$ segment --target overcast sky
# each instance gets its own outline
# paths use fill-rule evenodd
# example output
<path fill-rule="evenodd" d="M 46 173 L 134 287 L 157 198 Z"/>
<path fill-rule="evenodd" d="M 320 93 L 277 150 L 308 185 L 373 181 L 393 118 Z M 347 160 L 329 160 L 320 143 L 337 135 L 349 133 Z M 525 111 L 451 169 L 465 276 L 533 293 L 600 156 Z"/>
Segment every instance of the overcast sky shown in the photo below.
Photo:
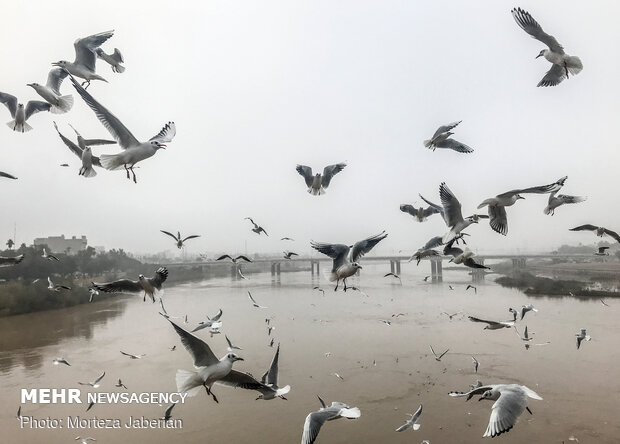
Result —
<path fill-rule="evenodd" d="M 399 210 L 399 204 L 419 202 L 418 193 L 439 203 L 438 185 L 445 180 L 462 204 L 466 216 L 484 199 L 512 189 L 546 184 L 568 174 L 563 193 L 589 196 L 586 203 L 559 208 L 553 217 L 542 215 L 547 196 L 529 195 L 508 210 L 509 236 L 498 235 L 484 222 L 469 228 L 471 248 L 483 252 L 554 249 L 562 243 L 595 242 L 593 233 L 569 233 L 567 229 L 585 222 L 620 230 L 620 197 L 616 190 L 620 153 L 614 132 L 620 115 L 620 59 L 618 55 L 620 2 L 614 1 L 450 1 L 182 1 L 97 1 L 47 1 L 6 2 L 0 32 L 0 89 L 25 102 L 39 97 L 25 83 L 44 83 L 52 62 L 74 58 L 74 39 L 114 28 L 116 34 L 102 46 L 108 52 L 119 47 L 125 58 L 126 72 L 118 75 L 100 60 L 96 68 L 110 83 L 93 82 L 88 90 L 121 120 L 141 141 L 152 137 L 170 119 L 177 123 L 177 136 L 167 148 L 139 165 L 137 185 L 125 178 L 124 172 L 99 170 L 96 179 L 84 179 L 77 174 L 80 163 L 60 141 L 51 123 L 55 118 L 64 134 L 71 135 L 70 123 L 89 139 L 110 136 L 67 81 L 60 90 L 75 97 L 75 106 L 67 115 L 37 114 L 28 121 L 35 129 L 24 135 L 0 126 L 0 170 L 18 175 L 19 181 L 1 180 L 0 240 L 11 237 L 16 222 L 18 243 L 49 235 L 87 235 L 90 244 L 139 252 L 155 252 L 175 248 L 159 229 L 203 236 L 189 244 L 190 252 L 215 251 L 251 251 L 309 251 L 309 240 L 350 243 L 386 229 L 390 236 L 375 249 L 380 254 L 404 249 L 407 254 L 447 228 L 437 215 L 421 225 Z M 535 88 L 551 65 L 535 57 L 545 46 L 518 28 L 509 11 L 516 5 L 528 10 L 547 32 L 555 36 L 569 54 L 581 57 L 584 71 L 554 88 Z M 294 166 L 299 163 L 318 169 L 341 160 L 349 163 L 322 197 L 311 196 Z M 473 154 L 426 150 L 422 144 L 440 124 L 463 119 L 454 137 L 476 149 Z M 269 239 L 250 232 L 249 215 L 268 231 Z M 94 154 L 118 152 L 117 146 L 94 147 Z M 0 122 L 10 121 L 7 109 L 0 108 Z M 278 240 L 285 235 L 298 240 L 293 246 Z"/>

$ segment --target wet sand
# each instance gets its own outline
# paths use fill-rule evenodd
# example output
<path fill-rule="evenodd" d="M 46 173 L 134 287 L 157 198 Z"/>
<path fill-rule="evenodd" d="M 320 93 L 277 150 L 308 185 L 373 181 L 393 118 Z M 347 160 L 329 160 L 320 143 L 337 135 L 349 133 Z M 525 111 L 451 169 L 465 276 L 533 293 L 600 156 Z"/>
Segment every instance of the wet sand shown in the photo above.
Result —
<path fill-rule="evenodd" d="M 269 274 L 251 275 L 249 281 L 216 280 L 167 288 L 163 299 L 170 315 L 189 315 L 187 330 L 223 308 L 223 333 L 212 338 L 206 329 L 196 333 L 220 356 L 226 353 L 225 333 L 244 350 L 238 352 L 245 360 L 234 367 L 259 377 L 267 368 L 276 349 L 270 347 L 264 318 L 273 317 L 275 341 L 281 343 L 279 384 L 293 386 L 287 400 L 256 401 L 257 393 L 215 385 L 219 405 L 202 392 L 173 409 L 173 418 L 183 419 L 183 429 L 67 429 L 47 430 L 20 429 L 16 416 L 21 387 L 75 388 L 78 381 L 91 381 L 105 370 L 106 374 L 98 391 L 119 391 L 113 386 L 120 377 L 131 392 L 174 392 L 176 369 L 192 370 L 192 362 L 169 323 L 158 314 L 159 304 L 143 303 L 141 297 L 125 296 L 67 309 L 0 319 L 0 398 L 0 425 L 5 435 L 3 442 L 51 443 L 72 441 L 77 436 L 91 436 L 104 443 L 146 442 L 159 443 L 180 442 L 299 443 L 306 414 L 319 408 L 317 394 L 328 402 L 341 401 L 360 408 L 363 416 L 357 421 L 340 420 L 325 424 L 316 443 L 385 442 L 477 443 L 491 440 L 483 438 L 493 402 L 449 398 L 449 390 L 464 390 L 478 378 L 484 383 L 522 383 L 539 393 L 544 401 L 529 400 L 532 416 L 525 412 L 511 431 L 494 440 L 509 443 L 560 443 L 572 434 L 582 442 L 617 443 L 620 435 L 620 352 L 618 348 L 620 303 L 609 299 L 607 308 L 597 299 L 587 301 L 570 298 L 529 297 L 518 291 L 497 286 L 490 280 L 478 285 L 478 294 L 464 290 L 471 278 L 464 272 L 446 271 L 443 284 L 422 283 L 427 267 L 403 266 L 403 284 L 382 277 L 388 265 L 367 265 L 355 283 L 368 295 L 355 291 L 333 293 L 333 285 L 321 280 L 325 295 L 315 290 L 309 272 L 282 274 L 280 285 L 273 285 Z M 87 414 L 85 404 L 23 404 L 21 413 L 39 418 L 64 418 L 78 415 L 84 418 L 119 418 L 123 424 L 131 417 L 161 418 L 166 406 L 150 405 L 96 405 Z M 527 314 L 519 326 L 535 333 L 533 343 L 552 343 L 527 349 L 512 329 L 486 331 L 483 324 L 468 322 L 466 314 L 491 319 L 510 319 L 508 308 L 532 303 L 541 311 Z M 394 432 L 421 403 L 424 407 L 418 431 Z M 594 339 L 576 350 L 574 334 L 584 327 Z M 451 350 L 438 363 L 430 354 L 429 343 L 438 351 Z M 264 310 L 253 308 L 246 295 L 249 289 L 259 304 L 270 307 Z M 118 351 L 148 355 L 141 360 L 130 360 Z M 73 366 L 54 366 L 51 361 L 61 355 Z M 440 312 L 464 311 L 451 321 Z M 478 374 L 474 373 L 471 354 L 481 362 Z M 391 327 L 379 320 L 392 319 Z"/>

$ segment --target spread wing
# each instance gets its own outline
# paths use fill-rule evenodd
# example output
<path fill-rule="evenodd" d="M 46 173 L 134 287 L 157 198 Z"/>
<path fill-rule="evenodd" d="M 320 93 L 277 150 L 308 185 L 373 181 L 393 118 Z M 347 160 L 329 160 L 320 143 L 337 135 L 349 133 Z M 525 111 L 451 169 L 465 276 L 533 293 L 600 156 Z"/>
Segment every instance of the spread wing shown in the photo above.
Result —
<path fill-rule="evenodd" d="M 526 406 L 526 397 L 522 392 L 508 388 L 502 388 L 500 398 L 493 404 L 488 426 L 483 437 L 489 436 L 494 437 L 510 430 L 514 425 L 517 419 L 523 412 Z"/>
<path fill-rule="evenodd" d="M 474 151 L 473 149 L 463 143 L 453 139 L 448 138 L 444 140 L 437 143 L 435 147 L 442 148 L 451 149 L 458 152 L 463 153 L 470 153 Z"/>
<path fill-rule="evenodd" d="M 336 409 L 327 408 L 311 413 L 307 416 L 305 421 L 302 435 L 301 444 L 310 444 L 314 443 L 323 424 L 327 421 L 338 417 L 338 410 Z"/>
<path fill-rule="evenodd" d="M 571 204 L 578 203 L 582 202 L 586 200 L 586 197 L 578 196 L 562 195 L 558 195 L 556 198 L 561 200 L 563 204 Z"/>
<path fill-rule="evenodd" d="M 543 194 L 556 192 L 560 190 L 564 184 L 567 179 L 567 176 L 564 176 L 557 181 L 551 184 L 539 186 L 532 187 L 518 190 L 514 190 L 503 194 L 509 195 L 512 194 L 523 194 L 527 193 L 532 194 Z"/>
<path fill-rule="evenodd" d="M 134 281 L 127 279 L 122 279 L 108 283 L 92 283 L 92 285 L 96 290 L 108 293 L 138 293 L 144 290 L 138 281 Z"/>
<path fill-rule="evenodd" d="M 149 141 L 157 141 L 161 143 L 167 143 L 172 141 L 176 134 L 176 126 L 174 122 L 168 122 L 160 131 L 159 133 L 152 137 Z"/>
<path fill-rule="evenodd" d="M 173 327 L 180 337 L 182 343 L 194 360 L 194 366 L 199 367 L 206 367 L 215 364 L 219 362 L 218 358 L 214 355 L 209 346 L 205 342 L 178 326 L 173 322 L 169 320 Z"/>
<path fill-rule="evenodd" d="M 617 233 L 608 229 L 604 229 L 604 233 L 612 237 L 618 242 L 620 242 L 620 235 Z"/>
<path fill-rule="evenodd" d="M 8 109 L 10 113 L 12 118 L 15 118 L 17 107 L 18 102 L 16 97 L 12 95 L 5 93 L 0 92 L 0 103 L 3 103 Z"/>
<path fill-rule="evenodd" d="M 60 87 L 63 80 L 67 77 L 68 73 L 63 68 L 56 67 L 51 70 L 48 74 L 46 86 L 50 88 L 55 94 L 60 95 Z"/>
<path fill-rule="evenodd" d="M 485 320 L 471 316 L 468 316 L 468 319 L 473 322 L 488 323 L 486 324 L 493 325 L 498 325 L 499 323 L 495 321 Z"/>
<path fill-rule="evenodd" d="M 451 227 L 455 226 L 458 223 L 463 221 L 461 209 L 461 204 L 448 187 L 444 182 L 440 186 L 440 197 L 443 207 L 444 214 L 444 218 L 448 226 Z"/>
<path fill-rule="evenodd" d="M 192 235 L 188 236 L 183 239 L 182 238 L 182 242 L 185 242 L 187 240 L 197 238 L 201 236 L 199 235 Z"/>
<path fill-rule="evenodd" d="M 441 214 L 442 217 L 446 223 L 447 225 L 448 223 L 444 212 L 444 208 L 441 206 L 429 201 L 420 194 L 419 193 L 420 198 L 425 201 L 428 205 L 438 213 Z"/>
<path fill-rule="evenodd" d="M 463 261 L 463 265 L 464 265 L 470 268 L 488 269 L 490 268 L 486 266 L 478 263 L 472 258 L 470 258 L 472 257 L 468 258 Z"/>
<path fill-rule="evenodd" d="M 446 125 L 443 125 L 438 128 L 434 134 L 432 138 L 433 139 L 434 139 L 441 134 L 445 133 L 453 129 L 461 123 L 463 121 L 459 121 L 457 122 L 453 122 Z"/>
<path fill-rule="evenodd" d="M 571 231 L 595 231 L 599 228 L 598 227 L 590 224 L 586 224 L 568 230 Z"/>
<path fill-rule="evenodd" d="M 42 101 L 30 101 L 26 104 L 25 111 L 25 120 L 27 120 L 34 114 L 40 112 L 49 111 L 52 105 L 50 103 Z"/>
<path fill-rule="evenodd" d="M 17 264 L 21 262 L 24 258 L 25 257 L 23 254 L 15 257 L 6 257 L 0 256 L 0 267 L 8 266 Z"/>
<path fill-rule="evenodd" d="M 566 71 L 564 67 L 560 65 L 556 65 L 554 64 L 540 81 L 537 85 L 537 87 L 544 87 L 555 86 L 561 83 L 566 77 Z"/>
<path fill-rule="evenodd" d="M 243 255 L 240 255 L 236 257 L 236 261 L 237 260 L 241 259 L 247 262 L 253 262 L 250 259 Z"/>
<path fill-rule="evenodd" d="M 55 121 L 54 126 L 57 131 L 59 136 L 63 142 L 70 150 L 73 153 L 81 159 L 83 152 L 81 148 L 72 141 L 63 135 L 59 130 Z M 101 167 L 100 160 L 98 156 L 91 156 L 93 165 Z M 86 145 L 88 146 L 88 142 Z"/>
<path fill-rule="evenodd" d="M 488 212 L 490 220 L 490 225 L 493 230 L 503 235 L 506 235 L 508 230 L 507 219 L 507 215 L 506 210 L 504 206 L 493 205 L 488 207 Z"/>
<path fill-rule="evenodd" d="M 8 173 L 0 171 L 0 177 L 3 177 L 16 180 L 18 178 Z"/>
<path fill-rule="evenodd" d="M 270 367 L 268 371 L 266 380 L 267 384 L 273 387 L 277 387 L 278 382 L 279 360 L 280 345 L 279 343 L 276 352 L 272 360 Z"/>
<path fill-rule="evenodd" d="M 332 244 L 311 242 L 311 246 L 318 251 L 334 259 L 333 264 L 333 269 L 337 268 L 345 263 L 346 258 L 349 252 L 349 247 L 343 244 Z"/>
<path fill-rule="evenodd" d="M 264 386 L 261 382 L 257 381 L 253 376 L 248 373 L 243 373 L 235 370 L 231 370 L 224 378 L 218 380 L 217 383 L 231 387 L 244 389 L 261 391 L 261 389 L 265 389 L 270 390 L 269 388 Z"/>
<path fill-rule="evenodd" d="M 78 39 L 74 42 L 74 46 L 76 55 L 75 62 L 83 65 L 93 72 L 95 71 L 96 55 L 95 50 L 111 37 L 113 36 L 114 31 L 107 31 Z"/>
<path fill-rule="evenodd" d="M 565 54 L 563 48 L 554 37 L 544 32 L 542 28 L 528 12 L 520 8 L 514 8 L 511 12 L 518 25 L 527 33 L 532 37 L 544 43 L 553 51 L 561 54 Z"/>
<path fill-rule="evenodd" d="M 309 187 L 313 184 L 313 179 L 312 168 L 304 165 L 297 165 L 296 167 L 296 171 L 303 177 L 307 186 Z"/>
<path fill-rule="evenodd" d="M 353 247 L 351 254 L 351 260 L 356 263 L 359 259 L 372 250 L 379 242 L 387 237 L 387 233 L 384 231 L 378 235 L 372 236 L 361 241 L 356 242 Z"/>
<path fill-rule="evenodd" d="M 163 282 L 167 279 L 168 275 L 168 270 L 164 267 L 160 267 L 156 272 L 154 277 L 148 279 L 149 283 L 154 287 L 159 290 L 161 289 Z"/>
<path fill-rule="evenodd" d="M 330 165 L 325 167 L 323 171 L 322 180 L 322 186 L 327 189 L 333 176 L 341 171 L 346 167 L 346 163 L 338 163 L 340 164 Z"/>
<path fill-rule="evenodd" d="M 437 236 L 432 238 L 420 249 L 423 250 L 429 250 L 440 246 L 443 244 L 442 240 L 442 236 Z"/>
<path fill-rule="evenodd" d="M 163 233 L 171 237 L 176 241 L 178 242 L 180 240 L 177 236 L 172 233 L 168 232 L 164 230 L 159 230 Z"/>
<path fill-rule="evenodd" d="M 409 204 L 403 204 L 399 206 L 401 211 L 409 214 L 415 217 L 417 217 L 418 211 L 416 208 Z"/>
<path fill-rule="evenodd" d="M 86 146 L 98 146 L 103 145 L 116 144 L 116 141 L 107 140 L 103 139 L 85 139 L 84 142 Z"/>
<path fill-rule="evenodd" d="M 221 317 L 223 313 L 223 312 L 220 308 L 218 312 L 218 313 L 209 320 L 212 322 L 218 322 Z"/>
<path fill-rule="evenodd" d="M 456 247 L 454 247 L 453 244 L 456 239 L 453 239 L 445 246 L 443 250 L 443 254 L 447 256 L 451 256 L 455 257 L 463 253 L 463 249 Z"/>

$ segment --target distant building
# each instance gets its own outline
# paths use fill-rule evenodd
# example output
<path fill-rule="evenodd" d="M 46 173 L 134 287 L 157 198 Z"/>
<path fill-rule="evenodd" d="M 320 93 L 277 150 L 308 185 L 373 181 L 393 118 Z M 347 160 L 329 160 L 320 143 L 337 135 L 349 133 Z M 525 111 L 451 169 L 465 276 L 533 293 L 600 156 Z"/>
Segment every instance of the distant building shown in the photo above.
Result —
<path fill-rule="evenodd" d="M 87 249 L 87 240 L 86 236 L 82 236 L 79 238 L 73 235 L 71 238 L 67 238 L 63 235 L 59 236 L 53 236 L 42 238 L 34 238 L 34 246 L 38 246 L 47 245 L 51 253 L 63 253 L 71 255 L 75 255 L 80 251 Z"/>

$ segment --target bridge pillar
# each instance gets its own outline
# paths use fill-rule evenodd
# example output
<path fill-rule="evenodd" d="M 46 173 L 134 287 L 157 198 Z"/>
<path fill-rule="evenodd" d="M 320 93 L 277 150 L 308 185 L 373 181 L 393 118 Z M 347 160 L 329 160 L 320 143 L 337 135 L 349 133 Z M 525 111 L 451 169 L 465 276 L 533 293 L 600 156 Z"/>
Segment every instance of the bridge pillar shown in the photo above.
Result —
<path fill-rule="evenodd" d="M 231 269 L 231 278 L 232 280 L 236 280 L 239 279 L 239 265 L 237 264 L 232 264 Z"/>
<path fill-rule="evenodd" d="M 485 269 L 473 269 L 471 274 L 473 283 L 479 283 L 484 281 L 486 273 L 485 274 Z M 479 260 L 477 260 L 479 264 L 484 265 L 484 259 L 482 258 L 476 258 Z M 513 260 L 513 267 L 514 265 L 514 258 Z"/>
<path fill-rule="evenodd" d="M 280 276 L 281 272 L 281 264 L 279 261 L 276 265 L 276 273 L 278 277 Z"/>
<path fill-rule="evenodd" d="M 397 274 L 400 275 L 401 271 L 401 262 L 399 259 L 396 263 Z"/>
<path fill-rule="evenodd" d="M 317 260 L 312 260 L 310 261 L 311 269 L 311 275 L 314 276 L 315 274 L 315 265 L 316 267 L 316 274 L 319 275 L 319 263 L 321 263 Z"/>
<path fill-rule="evenodd" d="M 435 282 L 442 282 L 443 275 L 442 274 L 442 260 L 440 259 L 432 259 L 430 260 L 431 264 L 431 271 L 432 281 Z"/>
<path fill-rule="evenodd" d="M 390 259 L 390 270 L 392 274 L 396 273 L 395 268 L 395 261 L 392 259 Z"/>

